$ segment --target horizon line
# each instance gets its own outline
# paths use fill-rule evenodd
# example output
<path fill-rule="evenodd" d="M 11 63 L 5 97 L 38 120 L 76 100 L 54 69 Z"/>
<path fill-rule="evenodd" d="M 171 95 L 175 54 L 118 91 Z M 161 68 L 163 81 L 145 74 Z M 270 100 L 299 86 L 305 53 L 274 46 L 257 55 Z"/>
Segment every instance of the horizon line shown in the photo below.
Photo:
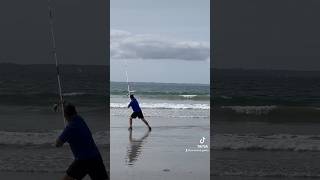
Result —
<path fill-rule="evenodd" d="M 210 85 L 210 83 L 206 84 L 207 83 L 193 83 L 177 82 L 158 82 L 142 81 L 132 81 L 128 83 L 154 83 L 170 84 L 182 84 L 197 85 Z M 110 79 L 110 83 L 127 83 L 126 81 L 111 81 Z"/>
<path fill-rule="evenodd" d="M 319 72 L 320 70 L 310 69 L 311 70 L 303 69 L 290 69 L 292 68 L 286 69 L 268 68 L 236 68 L 238 67 L 231 68 L 227 68 L 223 67 L 223 68 L 210 67 L 210 69 L 217 70 L 253 70 L 270 71 L 289 71 L 312 72 Z M 0 65 L 14 65 L 21 66 L 38 65 L 51 65 L 55 66 L 55 64 L 53 63 L 32 63 L 28 64 L 22 63 L 4 62 L 0 62 Z M 110 64 L 89 64 L 82 64 L 66 63 L 62 63 L 58 65 L 75 66 L 104 66 L 106 67 L 110 66 L 111 68 Z"/>
<path fill-rule="evenodd" d="M 247 70 L 251 71 L 249 70 L 255 71 L 253 70 L 268 71 L 292 71 L 307 72 L 319 72 L 320 70 L 320 69 L 318 70 L 313 70 L 297 69 L 282 69 L 268 68 L 270 69 L 264 68 L 216 68 L 213 67 L 209 69 L 218 70 Z"/>
<path fill-rule="evenodd" d="M 0 65 L 23 65 L 21 66 L 27 65 L 25 66 L 30 65 L 54 65 L 55 67 L 55 63 L 32 63 L 28 64 L 20 63 L 2 62 L 0 62 Z M 81 66 L 109 66 L 108 64 L 102 65 L 104 64 L 81 64 L 65 63 L 61 63 L 58 65 L 66 65 Z"/>

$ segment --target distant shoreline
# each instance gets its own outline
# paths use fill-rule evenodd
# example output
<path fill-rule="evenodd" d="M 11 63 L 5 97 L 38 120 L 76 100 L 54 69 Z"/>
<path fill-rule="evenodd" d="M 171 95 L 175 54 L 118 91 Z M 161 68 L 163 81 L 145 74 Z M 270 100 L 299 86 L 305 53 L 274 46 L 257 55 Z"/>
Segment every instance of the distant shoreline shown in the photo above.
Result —
<path fill-rule="evenodd" d="M 292 72 L 311 73 L 320 73 L 320 70 L 307 70 L 289 69 L 276 69 L 252 68 L 216 68 L 210 67 L 210 69 L 212 72 L 217 71 L 241 71 L 246 72 L 250 71 L 252 72 L 256 71 L 263 72 Z M 56 65 L 52 63 L 44 64 L 23 64 L 4 62 L 0 62 L 0 66 L 54 66 Z M 61 66 L 87 66 L 106 67 L 110 67 L 110 66 L 106 61 L 106 64 L 68 64 L 60 63 Z"/>
<path fill-rule="evenodd" d="M 2 62 L 4 63 L 0 63 L 0 66 L 55 66 L 55 64 L 22 64 L 12 63 L 8 63 Z M 105 64 L 107 65 L 97 64 L 66 64 L 60 63 L 61 66 L 91 66 L 96 67 L 94 66 L 99 67 L 106 67 L 110 65 Z"/>
<path fill-rule="evenodd" d="M 55 72 L 55 64 L 26 64 L 6 63 L 0 63 L 0 69 L 2 69 L 5 71 L 11 71 L 15 72 L 18 68 L 19 71 L 21 68 L 25 68 L 30 69 L 36 72 L 40 69 L 41 71 L 46 70 L 50 71 Z M 62 71 L 71 70 L 76 71 L 80 70 L 77 68 L 90 68 L 92 71 L 95 68 L 99 69 L 100 74 L 101 73 L 105 72 L 108 73 L 110 69 L 110 65 L 93 65 L 73 64 L 60 64 L 61 68 L 62 66 Z M 134 83 L 151 84 L 153 83 L 156 84 L 179 85 L 193 85 L 204 86 L 208 86 L 211 84 L 199 83 L 189 83 L 169 82 L 155 82 L 135 81 L 130 81 L 130 83 Z M 112 81 L 111 79 L 110 83 L 127 83 L 123 81 Z M 102 71 L 100 73 L 100 70 L 104 70 Z"/>
<path fill-rule="evenodd" d="M 239 71 L 250 72 L 248 71 L 254 72 L 258 72 L 256 71 L 263 72 L 303 72 L 301 73 L 306 72 L 304 73 L 310 72 L 308 73 L 313 72 L 320 73 L 320 70 L 305 70 L 289 69 L 272 69 L 256 68 L 210 68 L 212 72 L 217 71 Z"/>
<path fill-rule="evenodd" d="M 166 82 L 148 82 L 142 81 L 144 82 L 140 81 L 142 82 L 136 81 L 131 82 L 129 83 L 145 84 L 160 84 L 175 85 L 195 85 L 206 86 L 210 86 L 210 84 L 198 83 L 172 83 L 168 82 L 170 83 Z M 110 81 L 110 83 L 123 83 L 127 84 L 127 82 L 121 81 Z"/>

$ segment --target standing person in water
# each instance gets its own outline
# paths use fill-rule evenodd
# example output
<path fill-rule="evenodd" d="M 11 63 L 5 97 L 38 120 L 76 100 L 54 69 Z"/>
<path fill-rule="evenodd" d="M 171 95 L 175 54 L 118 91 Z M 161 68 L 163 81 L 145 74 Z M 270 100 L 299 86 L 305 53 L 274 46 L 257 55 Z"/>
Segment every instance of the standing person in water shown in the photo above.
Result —
<path fill-rule="evenodd" d="M 92 137 L 92 134 L 84 120 L 77 113 L 76 109 L 74 105 L 68 103 L 64 103 L 64 114 L 67 124 L 61 135 L 60 135 L 56 141 L 56 147 L 62 147 L 65 142 L 68 142 L 74 156 L 74 160 L 67 170 L 63 180 L 80 180 L 84 178 L 88 174 L 92 180 L 109 180 L 109 177 L 107 173 L 100 153 Z"/>
<path fill-rule="evenodd" d="M 129 120 L 129 126 L 128 130 L 132 130 L 132 119 L 135 119 L 137 117 L 143 121 L 149 129 L 150 132 L 151 130 L 151 128 L 148 123 L 144 118 L 143 114 L 138 102 L 134 96 L 134 95 L 131 94 L 130 97 L 131 101 L 128 106 L 128 108 L 132 107 L 133 112 L 130 117 Z"/>

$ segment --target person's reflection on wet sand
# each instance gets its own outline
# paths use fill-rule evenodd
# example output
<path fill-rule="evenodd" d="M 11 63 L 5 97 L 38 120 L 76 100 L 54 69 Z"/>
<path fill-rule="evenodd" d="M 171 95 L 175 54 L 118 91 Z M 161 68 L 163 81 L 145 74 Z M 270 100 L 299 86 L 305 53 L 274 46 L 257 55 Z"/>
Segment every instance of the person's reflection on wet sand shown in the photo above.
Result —
<path fill-rule="evenodd" d="M 132 137 L 132 130 L 129 130 L 129 145 L 127 149 L 127 153 L 126 162 L 127 165 L 131 166 L 133 165 L 136 160 L 137 162 L 138 157 L 141 152 L 142 147 L 145 142 L 146 138 L 149 136 L 150 132 L 151 131 L 147 131 L 142 137 L 137 139 Z"/>

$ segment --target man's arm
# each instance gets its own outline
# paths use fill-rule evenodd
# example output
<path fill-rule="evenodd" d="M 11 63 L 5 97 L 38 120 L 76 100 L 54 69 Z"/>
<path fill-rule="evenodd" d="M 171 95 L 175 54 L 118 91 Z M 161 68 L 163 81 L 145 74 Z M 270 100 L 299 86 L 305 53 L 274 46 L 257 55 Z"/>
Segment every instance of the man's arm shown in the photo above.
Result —
<path fill-rule="evenodd" d="M 131 106 L 132 102 L 131 100 L 129 104 L 128 103 L 128 108 L 132 107 Z"/>
<path fill-rule="evenodd" d="M 71 129 L 68 125 L 63 131 L 61 135 L 57 138 L 55 145 L 57 147 L 62 147 L 64 143 L 68 141 L 70 137 L 71 131 Z"/>

